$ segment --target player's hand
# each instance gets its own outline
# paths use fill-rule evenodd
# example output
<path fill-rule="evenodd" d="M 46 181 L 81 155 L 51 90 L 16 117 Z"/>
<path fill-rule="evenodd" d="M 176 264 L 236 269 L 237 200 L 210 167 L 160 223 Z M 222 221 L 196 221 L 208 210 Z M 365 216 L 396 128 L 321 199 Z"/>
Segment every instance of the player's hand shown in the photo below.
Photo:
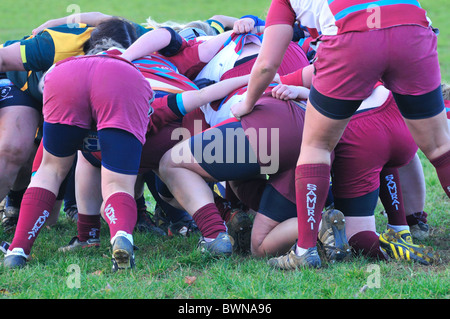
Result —
<path fill-rule="evenodd" d="M 255 25 L 255 21 L 251 18 L 242 18 L 244 19 L 240 19 L 234 23 L 233 30 L 234 33 L 239 34 L 247 33 L 252 31 Z"/>
<path fill-rule="evenodd" d="M 36 36 L 37 34 L 46 29 L 52 27 L 56 26 L 55 25 L 53 21 L 54 20 L 49 20 L 44 23 L 36 28 L 32 31 L 32 35 Z"/>
<path fill-rule="evenodd" d="M 278 84 L 277 86 L 272 89 L 272 96 L 278 99 L 283 100 L 287 100 L 296 99 L 297 97 L 297 93 L 298 93 L 295 86 L 291 86 L 283 84 Z"/>
<path fill-rule="evenodd" d="M 278 99 L 283 100 L 303 99 L 307 99 L 309 94 L 309 89 L 299 86 L 294 86 L 282 84 L 278 84 L 277 86 L 272 89 L 272 96 Z"/>
<path fill-rule="evenodd" d="M 236 119 L 241 120 L 241 118 L 252 111 L 253 107 L 248 107 L 245 102 L 245 100 L 242 101 L 237 103 L 231 106 L 230 111 L 231 113 Z"/>

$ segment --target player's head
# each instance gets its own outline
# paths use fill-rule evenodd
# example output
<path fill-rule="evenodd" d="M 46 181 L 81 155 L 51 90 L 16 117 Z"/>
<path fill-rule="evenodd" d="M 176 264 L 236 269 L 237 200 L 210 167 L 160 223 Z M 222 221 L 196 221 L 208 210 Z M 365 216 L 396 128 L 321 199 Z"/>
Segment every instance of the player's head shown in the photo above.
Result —
<path fill-rule="evenodd" d="M 137 38 L 137 33 L 133 24 L 127 20 L 119 17 L 115 17 L 100 23 L 92 33 L 90 39 L 86 43 L 84 48 L 85 54 L 94 54 L 108 49 L 114 46 L 125 49 L 129 47 Z"/>
<path fill-rule="evenodd" d="M 206 36 L 207 34 L 201 29 L 193 27 L 188 27 L 179 31 L 178 34 L 182 37 L 187 40 L 191 40 L 197 38 L 197 37 Z"/>
<path fill-rule="evenodd" d="M 444 100 L 450 100 L 450 85 L 446 84 L 447 83 L 442 83 L 441 86 L 443 96 Z"/>
<path fill-rule="evenodd" d="M 197 30 L 197 32 L 202 34 L 212 36 L 217 34 L 217 31 L 208 23 L 204 21 L 196 20 L 197 21 L 192 21 L 185 25 L 183 29 L 187 29 L 191 28 Z"/>
<path fill-rule="evenodd" d="M 151 27 L 156 29 L 164 27 L 169 27 L 175 31 L 181 36 L 187 40 L 190 40 L 197 37 L 202 36 L 213 36 L 217 35 L 217 31 L 209 23 L 199 20 L 192 21 L 186 24 L 179 23 L 174 21 L 166 21 L 162 23 L 158 23 L 149 16 L 146 23 L 147 27 Z"/>

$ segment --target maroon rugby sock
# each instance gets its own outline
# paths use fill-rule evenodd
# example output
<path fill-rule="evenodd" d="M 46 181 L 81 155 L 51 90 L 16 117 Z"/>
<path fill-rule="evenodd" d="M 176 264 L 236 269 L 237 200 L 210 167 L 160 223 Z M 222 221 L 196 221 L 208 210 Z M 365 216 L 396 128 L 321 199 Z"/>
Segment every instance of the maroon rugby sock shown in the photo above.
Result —
<path fill-rule="evenodd" d="M 450 198 L 450 151 L 448 151 L 448 152 L 435 159 L 429 162 L 431 162 L 431 163 L 435 168 L 441 185 L 449 198 Z"/>
<path fill-rule="evenodd" d="M 354 249 L 356 253 L 360 253 L 367 257 L 376 258 L 380 259 L 385 260 L 387 259 L 385 255 L 381 250 L 379 242 L 379 236 L 375 232 L 371 231 L 363 231 L 355 234 L 349 240 L 349 245 Z"/>
<path fill-rule="evenodd" d="M 297 246 L 306 249 L 316 246 L 319 225 L 321 220 L 322 212 L 328 195 L 330 183 L 330 166 L 326 164 L 305 164 L 296 167 L 295 176 L 296 195 L 298 226 L 298 239 Z"/>
<path fill-rule="evenodd" d="M 215 204 L 213 202 L 202 207 L 193 214 L 193 218 L 202 234 L 204 238 L 209 238 L 213 239 L 217 237 L 221 232 L 226 232 L 226 227 L 224 221 L 221 217 Z"/>
<path fill-rule="evenodd" d="M 118 231 L 123 231 L 129 234 L 132 234 L 137 221 L 137 207 L 135 199 L 130 194 L 123 192 L 119 192 L 111 195 L 106 201 L 104 206 L 104 210 L 105 218 L 109 226 L 111 239 L 115 236 Z"/>
<path fill-rule="evenodd" d="M 23 197 L 20 210 L 19 217 L 15 233 L 14 238 L 8 250 L 12 250 L 15 248 L 22 248 L 25 254 L 29 256 L 33 243 L 50 215 L 56 200 L 56 195 L 43 188 L 33 187 L 27 189 Z"/>
<path fill-rule="evenodd" d="M 425 223 L 426 225 L 427 221 L 427 216 L 429 215 L 425 212 L 423 211 L 421 212 L 416 212 L 410 215 L 406 216 L 407 221 L 409 226 L 417 225 L 420 222 L 418 221 Z"/>
<path fill-rule="evenodd" d="M 89 239 L 98 239 L 100 235 L 100 230 L 101 224 L 100 215 L 91 215 L 81 214 L 79 211 L 78 216 L 77 226 L 78 234 L 78 238 L 81 242 L 85 242 Z"/>
<path fill-rule="evenodd" d="M 403 203 L 403 199 L 400 184 L 399 174 L 398 169 L 394 168 L 384 168 L 380 174 L 380 189 L 379 196 L 388 217 L 388 223 L 391 225 L 407 225 L 406 215 Z"/>

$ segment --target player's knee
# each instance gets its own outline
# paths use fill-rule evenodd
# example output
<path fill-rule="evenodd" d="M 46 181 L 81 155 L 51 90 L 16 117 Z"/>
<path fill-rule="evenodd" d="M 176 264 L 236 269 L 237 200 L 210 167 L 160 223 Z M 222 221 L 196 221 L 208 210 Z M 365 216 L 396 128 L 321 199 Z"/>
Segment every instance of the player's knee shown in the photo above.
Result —
<path fill-rule="evenodd" d="M 250 250 L 253 257 L 259 257 L 257 258 L 266 257 L 266 253 L 264 249 L 263 244 L 265 236 L 263 236 L 257 232 L 252 232 L 251 239 Z"/>
<path fill-rule="evenodd" d="M 265 257 L 265 253 L 261 246 L 262 245 L 254 244 L 252 241 L 251 248 L 251 253 L 253 257 L 256 257 L 260 258 Z"/>
<path fill-rule="evenodd" d="M 7 143 L 9 144 L 4 144 L 0 145 L 0 161 L 1 161 L 11 167 L 20 167 L 24 165 L 28 160 L 31 154 L 31 149 L 26 148 L 21 145 Z"/>
<path fill-rule="evenodd" d="M 172 151 L 167 151 L 161 159 L 159 165 L 159 173 L 164 180 L 164 177 L 169 175 L 173 169 L 177 166 L 176 162 L 173 160 Z"/>

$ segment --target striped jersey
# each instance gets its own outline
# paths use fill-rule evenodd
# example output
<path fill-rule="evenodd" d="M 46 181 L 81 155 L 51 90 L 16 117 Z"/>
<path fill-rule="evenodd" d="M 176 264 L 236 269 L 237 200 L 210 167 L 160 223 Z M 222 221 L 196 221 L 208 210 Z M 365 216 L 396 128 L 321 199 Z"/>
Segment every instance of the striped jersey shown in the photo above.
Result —
<path fill-rule="evenodd" d="M 317 35 L 335 35 L 350 32 L 361 32 L 385 28 L 402 25 L 419 25 L 425 27 L 431 26 L 431 22 L 427 17 L 426 12 L 416 0 L 381 0 L 377 1 L 369 0 L 273 0 L 266 21 L 266 27 L 271 25 L 280 24 L 293 24 L 297 21 L 310 30 L 315 30 Z"/>
<path fill-rule="evenodd" d="M 221 78 L 223 74 L 234 67 L 236 62 L 241 55 L 245 45 L 249 43 L 253 43 L 259 45 L 262 43 L 262 37 L 251 33 L 241 34 L 232 33 L 228 39 L 224 43 L 217 54 L 213 57 L 199 73 L 196 79 L 206 78 L 218 82 Z"/>
<path fill-rule="evenodd" d="M 154 91 L 168 93 L 180 93 L 185 91 L 198 89 L 194 83 L 185 76 L 179 73 L 177 67 L 165 57 L 159 54 L 152 54 L 151 56 L 147 56 L 134 61 L 133 63 L 141 72 L 151 85 L 151 86 Z"/>
<path fill-rule="evenodd" d="M 132 62 L 147 80 L 150 84 L 153 91 L 155 91 L 156 95 L 164 95 L 174 93 L 180 93 L 189 90 L 195 90 L 199 88 L 188 78 L 178 72 L 178 67 L 166 57 L 157 53 L 149 55 L 133 61 Z M 112 49 L 100 54 L 115 55 L 122 55 L 122 50 L 112 48 Z"/>

